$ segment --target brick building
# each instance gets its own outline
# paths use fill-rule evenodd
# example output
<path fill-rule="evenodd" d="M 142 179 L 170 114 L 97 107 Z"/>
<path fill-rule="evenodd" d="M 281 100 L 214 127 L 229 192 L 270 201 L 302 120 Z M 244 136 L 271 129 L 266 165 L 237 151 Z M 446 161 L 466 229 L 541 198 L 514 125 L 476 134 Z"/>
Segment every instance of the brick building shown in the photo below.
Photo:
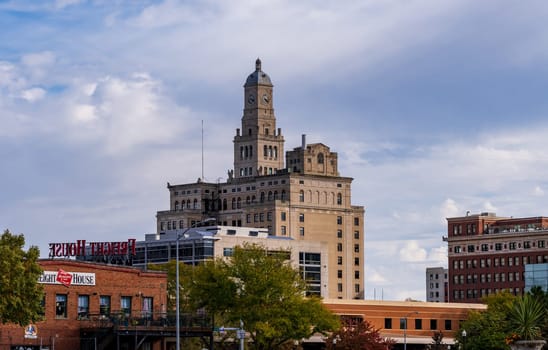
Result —
<path fill-rule="evenodd" d="M 167 306 L 167 274 L 162 272 L 149 272 L 136 268 L 60 259 L 56 260 L 47 259 L 38 261 L 44 273 L 39 280 L 45 291 L 43 320 L 28 326 L 0 325 L 0 350 L 27 349 L 37 350 L 41 348 L 54 350 L 95 349 L 168 349 L 174 341 L 174 328 L 166 311 Z M 204 335 L 211 334 L 211 324 L 208 330 Z"/>
<path fill-rule="evenodd" d="M 517 295 L 523 294 L 525 286 L 525 267 L 530 264 L 540 264 L 548 262 L 548 217 L 539 217 L 517 218 L 499 217 L 492 213 L 483 213 L 461 217 L 447 218 L 448 226 L 447 237 L 443 237 L 448 243 L 449 295 L 449 302 L 480 302 L 482 297 L 505 290 Z"/>

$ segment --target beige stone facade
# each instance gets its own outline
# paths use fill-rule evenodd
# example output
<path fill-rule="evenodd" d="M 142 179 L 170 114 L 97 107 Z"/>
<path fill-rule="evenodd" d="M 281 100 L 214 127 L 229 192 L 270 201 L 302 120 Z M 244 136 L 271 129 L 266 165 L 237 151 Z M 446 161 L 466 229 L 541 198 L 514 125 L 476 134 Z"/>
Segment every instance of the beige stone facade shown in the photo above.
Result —
<path fill-rule="evenodd" d="M 195 183 L 174 185 L 168 184 L 170 195 L 170 210 L 157 212 L 157 231 L 159 235 L 187 228 L 206 218 L 215 218 L 220 226 L 253 227 L 266 229 L 270 236 L 283 237 L 305 242 L 322 242 L 327 248 L 323 264 L 327 269 L 326 287 L 322 297 L 346 299 L 364 298 L 364 207 L 351 205 L 351 190 L 352 178 L 339 176 L 337 154 L 321 143 L 307 145 L 304 135 L 301 145 L 285 154 L 286 163 L 283 158 L 284 144 L 281 128 L 277 128 L 273 105 L 273 86 L 268 75 L 262 71 L 261 62 L 257 59 L 255 71 L 249 75 L 244 86 L 244 114 L 241 120 L 241 128 L 237 129 L 234 139 L 234 169 L 229 170 L 226 182 L 210 183 L 199 180 Z"/>

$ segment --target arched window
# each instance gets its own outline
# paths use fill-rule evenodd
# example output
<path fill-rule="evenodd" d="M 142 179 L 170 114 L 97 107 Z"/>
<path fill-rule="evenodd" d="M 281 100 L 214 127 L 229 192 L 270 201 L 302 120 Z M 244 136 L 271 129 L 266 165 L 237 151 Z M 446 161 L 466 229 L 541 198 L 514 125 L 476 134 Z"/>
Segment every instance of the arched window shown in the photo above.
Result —
<path fill-rule="evenodd" d="M 197 207 L 197 199 L 194 199 L 193 204 L 193 209 L 197 209 L 198 205 Z"/>
<path fill-rule="evenodd" d="M 337 205 L 342 205 L 342 195 L 343 194 L 339 193 L 337 195 Z"/>
<path fill-rule="evenodd" d="M 246 199 L 246 204 L 250 204 L 250 196 L 247 196 Z"/>
<path fill-rule="evenodd" d="M 243 159 L 244 155 L 244 148 L 242 145 L 240 148 L 240 159 Z"/>
<path fill-rule="evenodd" d="M 271 157 L 272 157 L 273 149 L 272 151 L 272 146 L 269 146 L 268 149 L 268 156 Z"/>
<path fill-rule="evenodd" d="M 191 207 L 191 202 L 189 198 L 187 201 L 187 209 L 190 209 Z"/>
<path fill-rule="evenodd" d="M 254 194 L 252 197 L 252 203 L 255 203 L 256 201 L 256 197 Z"/>
<path fill-rule="evenodd" d="M 278 146 L 274 146 L 273 150 L 274 152 L 274 157 L 276 160 L 278 156 L 277 147 Z"/>
<path fill-rule="evenodd" d="M 240 209 L 241 207 L 241 199 L 239 196 L 237 199 L 237 208 Z"/>
<path fill-rule="evenodd" d="M 249 155 L 249 151 L 248 146 L 245 146 L 244 151 L 244 157 L 247 159 Z"/>
<path fill-rule="evenodd" d="M 264 157 L 267 157 L 268 155 L 268 149 L 267 145 L 264 145 Z"/>
<path fill-rule="evenodd" d="M 236 199 L 234 198 L 232 198 L 232 209 L 236 209 Z"/>
<path fill-rule="evenodd" d="M 286 200 L 286 194 L 285 190 L 282 190 L 281 193 L 281 200 L 284 201 Z"/>
<path fill-rule="evenodd" d="M 184 224 L 183 220 L 180 220 L 179 223 L 179 229 L 183 229 L 184 228 Z"/>
<path fill-rule="evenodd" d="M 248 135 L 251 136 L 252 134 L 252 130 L 250 127 L 248 130 Z"/>
<path fill-rule="evenodd" d="M 174 206 L 174 208 L 176 211 L 179 210 L 179 201 L 175 201 Z"/>
<path fill-rule="evenodd" d="M 267 135 L 268 137 L 269 133 L 269 129 L 267 128 L 265 128 L 265 135 Z"/>
<path fill-rule="evenodd" d="M 317 161 L 319 164 L 323 164 L 324 162 L 324 157 L 323 153 L 319 153 L 317 157 Z"/>
<path fill-rule="evenodd" d="M 223 210 L 227 210 L 227 199 L 225 198 L 224 197 L 222 206 Z"/>
<path fill-rule="evenodd" d="M 249 157 L 253 157 L 253 146 L 249 146 Z"/>
<path fill-rule="evenodd" d="M 278 198 L 278 191 L 274 191 L 274 198 L 272 199 L 277 200 Z"/>
<path fill-rule="evenodd" d="M 260 203 L 264 203 L 265 198 L 265 194 L 266 193 L 262 192 L 260 194 Z"/>
<path fill-rule="evenodd" d="M 268 201 L 272 201 L 273 197 L 273 195 L 272 191 L 269 191 L 268 194 Z"/>
<path fill-rule="evenodd" d="M 300 202 L 304 202 L 304 191 L 302 190 L 300 190 L 299 195 L 299 200 Z"/>

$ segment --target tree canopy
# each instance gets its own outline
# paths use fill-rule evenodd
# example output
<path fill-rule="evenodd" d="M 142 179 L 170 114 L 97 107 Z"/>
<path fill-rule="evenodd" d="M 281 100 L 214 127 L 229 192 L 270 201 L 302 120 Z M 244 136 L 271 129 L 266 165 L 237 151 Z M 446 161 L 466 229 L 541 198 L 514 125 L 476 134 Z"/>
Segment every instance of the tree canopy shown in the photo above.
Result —
<path fill-rule="evenodd" d="M 250 346 L 258 350 L 275 349 L 287 344 L 309 337 L 317 332 L 323 333 L 337 329 L 339 325 L 338 317 L 325 308 L 318 297 L 305 297 L 306 285 L 298 271 L 293 268 L 286 259 L 286 255 L 267 251 L 265 247 L 248 243 L 234 248 L 232 257 L 216 259 L 190 269 L 182 267 L 185 276 L 181 278 L 181 308 L 204 309 L 215 316 L 216 326 L 239 327 L 241 320 L 252 341 Z"/>
<path fill-rule="evenodd" d="M 342 327 L 337 331 L 331 334 L 326 340 L 326 350 L 390 350 L 396 342 L 394 340 L 388 339 L 382 337 L 379 330 L 374 328 L 370 322 L 366 320 L 358 320 L 347 318 L 343 320 Z"/>
<path fill-rule="evenodd" d="M 30 323 L 39 319 L 42 312 L 43 287 L 38 283 L 38 279 L 43 272 L 37 262 L 39 255 L 39 249 L 34 246 L 30 247 L 27 252 L 24 250 L 25 240 L 23 235 L 13 235 L 6 229 L 0 238 L 0 323 L 13 323 L 21 325 L 25 325 Z"/>

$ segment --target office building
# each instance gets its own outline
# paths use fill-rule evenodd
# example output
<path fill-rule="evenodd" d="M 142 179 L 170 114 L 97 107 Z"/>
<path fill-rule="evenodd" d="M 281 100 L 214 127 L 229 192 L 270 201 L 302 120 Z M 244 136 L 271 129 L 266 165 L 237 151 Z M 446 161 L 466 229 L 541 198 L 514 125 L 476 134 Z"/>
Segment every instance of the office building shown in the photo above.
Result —
<path fill-rule="evenodd" d="M 446 240 L 448 244 L 449 291 L 449 302 L 480 302 L 482 297 L 501 291 L 508 291 L 516 295 L 522 295 L 525 290 L 525 270 L 528 264 L 543 264 L 548 262 L 548 249 L 546 245 L 548 238 L 548 217 L 528 217 L 524 218 L 500 217 L 493 213 L 483 213 L 474 215 L 467 214 L 463 217 L 448 218 L 448 228 Z"/>
<path fill-rule="evenodd" d="M 326 286 L 322 293 L 322 297 L 347 299 L 364 298 L 364 207 L 351 204 L 352 178 L 340 176 L 338 169 L 338 155 L 322 143 L 306 144 L 306 136 L 302 136 L 301 145 L 285 153 L 284 161 L 284 138 L 281 128 L 277 127 L 274 109 L 274 89 L 270 77 L 262 71 L 261 61 L 257 59 L 255 69 L 246 79 L 243 94 L 244 105 L 241 127 L 237 128 L 233 141 L 233 166 L 224 182 L 210 182 L 200 179 L 195 183 L 179 184 L 167 184 L 170 197 L 169 210 L 157 211 L 157 232 L 159 236 L 183 230 L 207 218 L 215 218 L 217 225 L 254 228 L 266 231 L 269 237 L 289 238 L 294 242 L 320 242 L 326 246 L 326 253 L 315 251 L 322 259 L 319 265 L 327 267 L 325 275 L 319 283 Z"/>
<path fill-rule="evenodd" d="M 426 298 L 427 302 L 448 302 L 448 269 L 441 267 L 431 267 L 426 269 Z"/>

